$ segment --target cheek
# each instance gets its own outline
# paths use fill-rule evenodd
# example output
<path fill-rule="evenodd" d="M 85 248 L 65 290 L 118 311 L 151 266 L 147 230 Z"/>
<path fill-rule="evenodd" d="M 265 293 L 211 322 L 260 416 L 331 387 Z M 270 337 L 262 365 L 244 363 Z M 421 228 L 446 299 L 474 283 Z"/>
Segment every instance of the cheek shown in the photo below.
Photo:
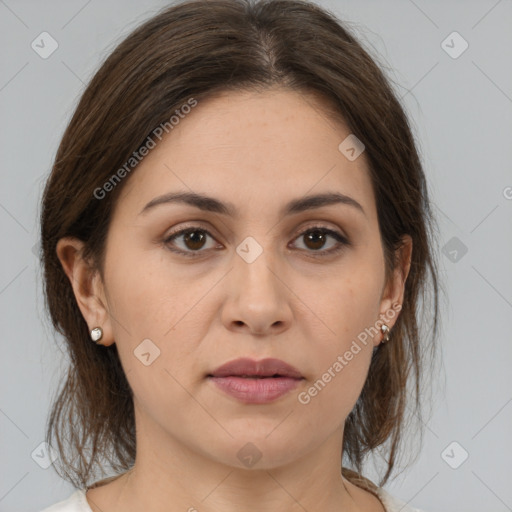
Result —
<path fill-rule="evenodd" d="M 333 347 L 333 339 L 336 351 L 345 351 L 350 345 L 352 340 L 357 339 L 364 342 L 365 338 L 364 333 L 370 331 L 375 334 L 372 328 L 379 317 L 380 295 L 380 285 L 379 276 L 373 275 L 369 272 L 358 272 L 346 278 L 341 277 L 329 286 L 321 299 L 317 299 L 316 307 L 325 325 L 331 333 L 330 337 L 331 341 L 328 346 Z M 368 333 L 366 337 L 366 342 L 371 343 L 371 337 Z"/>
<path fill-rule="evenodd" d="M 350 350 L 334 354 L 329 364 L 323 367 L 319 373 L 297 397 L 299 403 L 318 412 L 318 417 L 335 424 L 342 423 L 353 408 L 360 394 L 366 380 L 371 357 L 372 349 L 364 346 L 354 347 Z M 316 414 L 310 416 L 315 419 Z"/>
<path fill-rule="evenodd" d="M 108 270 L 107 281 L 112 315 L 115 315 L 113 327 L 121 340 L 125 340 L 128 331 L 132 343 L 141 337 L 153 337 L 158 341 L 179 321 L 184 309 L 191 306 L 194 295 L 192 289 L 173 267 L 166 261 L 164 248 L 153 247 L 149 250 L 143 250 L 139 247 L 127 245 L 123 248 L 119 245 L 112 250 Z M 115 246 L 114 239 L 111 247 Z"/>
<path fill-rule="evenodd" d="M 344 310 L 343 305 L 339 306 L 337 315 L 333 314 L 330 318 L 331 323 L 337 335 L 331 335 L 325 338 L 316 336 L 316 345 L 314 352 L 309 348 L 314 369 L 306 387 L 297 395 L 297 400 L 310 428 L 319 432 L 332 432 L 341 427 L 357 402 L 367 377 L 374 345 L 368 341 L 364 343 L 359 341 L 357 337 L 360 331 L 360 326 L 365 324 L 368 314 L 358 308 L 361 303 L 353 304 Z"/>
<path fill-rule="evenodd" d="M 143 251 L 134 247 L 122 249 L 119 245 L 117 250 L 112 250 L 107 279 L 112 327 L 121 362 L 135 393 L 138 388 L 142 396 L 152 395 L 162 386 L 174 389 L 176 383 L 171 376 L 185 383 L 189 377 L 191 357 L 197 350 L 208 324 L 201 299 L 219 278 L 214 276 L 205 278 L 196 283 L 186 278 L 180 268 L 170 264 L 162 248 L 154 248 L 149 251 Z"/>
<path fill-rule="evenodd" d="M 310 385 L 298 402 L 318 409 L 319 415 L 325 417 L 325 408 L 331 408 L 332 412 L 331 417 L 332 421 L 342 421 L 355 405 L 366 380 L 374 346 L 372 337 L 379 336 L 375 324 L 378 319 L 380 291 L 379 276 L 366 272 L 357 272 L 346 278 L 341 277 L 324 288 L 325 292 L 320 298 L 316 298 L 313 310 L 322 320 L 320 324 L 312 315 L 310 319 L 316 328 L 310 332 L 315 341 L 314 362 L 315 374 Z"/>

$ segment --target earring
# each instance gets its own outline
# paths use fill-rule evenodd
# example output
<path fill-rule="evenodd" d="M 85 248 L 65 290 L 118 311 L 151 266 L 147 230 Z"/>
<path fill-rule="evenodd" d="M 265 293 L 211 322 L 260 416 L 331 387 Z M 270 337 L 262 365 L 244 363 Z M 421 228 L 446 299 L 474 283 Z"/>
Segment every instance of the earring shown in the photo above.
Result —
<path fill-rule="evenodd" d="M 101 327 L 96 327 L 90 331 L 90 336 L 92 340 L 98 344 L 101 344 L 99 343 L 98 343 L 101 339 L 103 335 L 103 331 Z"/>
<path fill-rule="evenodd" d="M 389 327 L 385 324 L 384 323 L 381 327 L 381 332 L 383 333 L 384 337 L 382 341 L 382 343 L 388 342 L 390 338 L 389 333 Z"/>

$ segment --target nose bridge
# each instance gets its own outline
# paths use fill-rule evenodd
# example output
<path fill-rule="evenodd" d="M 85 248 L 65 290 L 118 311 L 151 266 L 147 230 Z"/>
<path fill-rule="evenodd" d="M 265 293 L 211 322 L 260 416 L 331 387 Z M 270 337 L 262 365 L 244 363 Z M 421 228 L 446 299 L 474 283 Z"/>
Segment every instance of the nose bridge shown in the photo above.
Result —
<path fill-rule="evenodd" d="M 276 258 L 271 254 L 272 249 L 268 245 L 264 248 L 254 236 L 247 236 L 236 248 L 236 272 L 241 284 L 251 288 L 264 288 L 267 293 L 272 293 L 276 287 L 276 269 L 274 268 L 276 264 Z"/>
<path fill-rule="evenodd" d="M 233 255 L 233 264 L 225 294 L 225 305 L 222 309 L 222 318 L 228 329 L 248 329 L 253 334 L 276 334 L 291 327 L 293 315 L 293 309 L 288 292 L 289 287 L 282 275 L 286 266 L 279 253 L 276 239 L 268 235 L 268 227 L 254 230 L 235 247 L 236 254 Z"/>
<path fill-rule="evenodd" d="M 236 248 L 236 253 L 234 257 L 234 267 L 230 279 L 226 306 L 223 313 L 224 320 L 232 327 L 244 324 L 254 333 L 264 334 L 276 329 L 287 329 L 290 325 L 292 314 L 286 295 L 286 288 L 279 277 L 279 256 L 273 254 L 271 249 L 260 244 L 256 238 L 248 235 Z"/>
<path fill-rule="evenodd" d="M 242 307 L 241 311 L 264 314 L 263 316 L 269 315 L 274 319 L 281 319 L 289 314 L 285 311 L 288 309 L 286 295 L 287 287 L 283 285 L 282 272 L 279 255 L 273 253 L 271 237 L 265 238 L 265 246 L 257 240 L 256 236 L 262 239 L 264 234 L 253 236 L 248 236 L 237 245 L 236 251 L 232 285 L 233 297 L 238 304 Z"/>

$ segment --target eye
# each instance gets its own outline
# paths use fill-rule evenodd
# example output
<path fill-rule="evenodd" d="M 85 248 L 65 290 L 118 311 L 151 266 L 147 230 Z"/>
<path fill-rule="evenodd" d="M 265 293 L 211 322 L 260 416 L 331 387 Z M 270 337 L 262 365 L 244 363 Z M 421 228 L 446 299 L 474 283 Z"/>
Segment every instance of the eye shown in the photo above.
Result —
<path fill-rule="evenodd" d="M 192 226 L 177 231 L 173 233 L 164 240 L 164 244 L 172 251 L 190 257 L 196 257 L 209 250 L 223 247 L 214 243 L 214 237 L 205 229 L 198 226 Z M 346 237 L 331 229 L 320 226 L 313 226 L 302 232 L 294 240 L 304 239 L 304 248 L 299 247 L 301 250 L 312 253 L 313 258 L 314 257 L 337 253 L 350 244 Z M 330 237 L 333 241 L 329 248 L 321 250 L 326 244 Z M 208 247 L 208 239 L 209 237 L 212 241 Z"/>
<path fill-rule="evenodd" d="M 306 252 L 314 252 L 313 257 L 336 253 L 343 249 L 345 246 L 349 245 L 348 239 L 336 231 L 320 226 L 313 226 L 300 234 L 295 240 L 304 240 L 304 244 Z M 334 242 L 330 244 L 330 248 L 319 250 L 323 248 L 327 242 L 329 238 L 334 239 Z"/>
<path fill-rule="evenodd" d="M 193 226 L 178 231 L 172 234 L 164 240 L 164 243 L 169 246 L 170 250 L 177 253 L 192 257 L 199 256 L 202 248 L 210 249 L 214 248 L 215 244 L 211 245 L 208 247 L 206 243 L 208 237 L 214 240 L 213 236 L 206 230 L 197 226 Z M 177 248 L 172 247 L 178 239 L 182 239 L 182 246 Z"/>

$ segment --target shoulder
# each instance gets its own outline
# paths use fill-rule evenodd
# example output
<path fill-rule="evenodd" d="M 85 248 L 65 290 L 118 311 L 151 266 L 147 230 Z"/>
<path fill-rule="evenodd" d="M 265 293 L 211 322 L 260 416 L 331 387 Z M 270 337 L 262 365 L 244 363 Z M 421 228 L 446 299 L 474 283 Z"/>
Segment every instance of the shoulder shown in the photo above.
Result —
<path fill-rule="evenodd" d="M 73 492 L 69 497 L 46 508 L 39 512 L 92 512 L 90 507 L 86 499 L 85 494 L 85 490 L 79 489 Z"/>
<path fill-rule="evenodd" d="M 404 502 L 388 493 L 384 488 L 378 486 L 374 491 L 378 496 L 385 508 L 387 512 L 423 512 L 416 508 L 411 507 Z"/>

